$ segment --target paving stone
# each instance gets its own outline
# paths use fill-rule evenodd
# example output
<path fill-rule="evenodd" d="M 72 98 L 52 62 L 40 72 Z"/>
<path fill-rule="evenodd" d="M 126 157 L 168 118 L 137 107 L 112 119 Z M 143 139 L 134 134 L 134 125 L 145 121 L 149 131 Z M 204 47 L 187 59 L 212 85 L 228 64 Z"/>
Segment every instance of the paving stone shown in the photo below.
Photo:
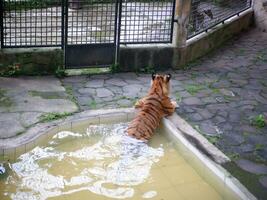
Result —
<path fill-rule="evenodd" d="M 201 98 L 201 102 L 202 101 L 207 104 L 217 103 L 216 99 L 212 97 L 203 97 L 205 98 Z"/>
<path fill-rule="evenodd" d="M 204 134 L 209 135 L 216 135 L 218 134 L 215 126 L 210 122 L 202 122 L 200 125 L 200 129 Z"/>
<path fill-rule="evenodd" d="M 97 89 L 96 90 L 96 96 L 100 98 L 112 96 L 114 96 L 114 95 L 109 89 L 103 88 L 99 88 Z"/>
<path fill-rule="evenodd" d="M 206 109 L 197 109 L 197 111 L 203 118 L 203 119 L 207 120 L 205 119 L 209 119 L 213 117 L 215 115 L 211 113 Z"/>
<path fill-rule="evenodd" d="M 92 78 L 93 76 L 93 79 L 98 79 L 105 80 L 111 77 L 113 75 L 109 74 L 100 74 L 96 75 L 93 75 L 89 77 Z"/>
<path fill-rule="evenodd" d="M 43 99 L 39 97 L 26 97 L 28 98 L 23 97 L 15 104 L 17 105 L 12 106 L 10 109 L 11 112 L 57 112 L 61 113 L 68 112 L 76 112 L 78 109 L 77 105 L 71 101 L 66 99 Z"/>
<path fill-rule="evenodd" d="M 229 113 L 229 120 L 232 122 L 240 122 L 241 118 L 241 117 L 240 113 L 232 111 L 232 112 Z"/>
<path fill-rule="evenodd" d="M 226 88 L 230 87 L 231 83 L 227 80 L 220 80 L 220 81 L 213 83 L 212 86 L 214 88 Z"/>
<path fill-rule="evenodd" d="M 263 187 L 265 187 L 267 190 L 267 176 L 262 176 L 264 177 L 260 177 L 259 181 Z"/>
<path fill-rule="evenodd" d="M 236 131 L 230 130 L 230 133 L 224 135 L 224 138 L 230 146 L 231 145 L 237 146 L 242 144 L 246 141 L 244 136 L 241 134 L 240 134 Z"/>
<path fill-rule="evenodd" d="M 185 98 L 188 97 L 192 97 L 192 95 L 186 91 L 180 91 L 179 93 L 181 97 Z"/>
<path fill-rule="evenodd" d="M 237 147 L 239 150 L 240 154 L 249 153 L 253 153 L 255 150 L 255 146 L 250 144 L 243 144 Z"/>
<path fill-rule="evenodd" d="M 182 100 L 184 104 L 189 105 L 202 105 L 203 103 L 199 98 L 193 97 L 189 97 L 187 98 L 186 98 Z"/>
<path fill-rule="evenodd" d="M 134 84 L 130 85 L 127 85 L 123 87 L 124 94 L 126 97 L 130 97 L 130 98 L 134 97 L 138 97 L 143 87 L 142 85 L 138 84 Z"/>
<path fill-rule="evenodd" d="M 94 80 L 89 80 L 85 85 L 85 87 L 95 88 L 99 88 L 104 86 L 104 80 L 102 79 L 92 79 Z"/>
<path fill-rule="evenodd" d="M 171 79 L 171 83 L 170 81 L 171 86 L 176 86 L 174 87 L 178 86 L 182 87 L 182 85 L 181 81 L 175 80 L 176 79 Z"/>
<path fill-rule="evenodd" d="M 12 78 L 8 78 L 0 77 L 0 82 L 1 88 L 19 91 L 31 91 L 48 92 L 65 91 L 65 89 L 61 84 L 61 83 L 57 78 L 50 76 L 45 76 L 41 77 L 28 77 Z"/>
<path fill-rule="evenodd" d="M 121 87 L 115 86 L 109 86 L 108 89 L 112 91 L 114 94 L 118 95 L 122 95 L 123 97 L 123 91 Z"/>
<path fill-rule="evenodd" d="M 171 88 L 171 92 L 180 92 L 186 90 L 181 86 L 172 86 Z"/>
<path fill-rule="evenodd" d="M 63 82 L 68 83 L 79 83 L 87 81 L 86 80 L 86 76 L 67 76 L 69 77 L 64 77 L 62 80 Z"/>
<path fill-rule="evenodd" d="M 189 115 L 189 119 L 193 121 L 199 121 L 203 120 L 202 116 L 201 115 L 197 113 L 194 113 Z"/>
<path fill-rule="evenodd" d="M 88 105 L 92 100 L 92 98 L 87 96 L 79 96 L 78 95 L 77 100 L 79 104 L 79 105 L 84 106 Z"/>
<path fill-rule="evenodd" d="M 220 89 L 220 91 L 223 95 L 228 96 L 232 96 L 233 97 L 236 95 L 232 92 L 234 91 L 229 90 L 222 88 L 224 89 Z"/>
<path fill-rule="evenodd" d="M 178 109 L 185 113 L 192 113 L 196 111 L 191 108 L 192 107 L 185 106 L 183 106 Z"/>
<path fill-rule="evenodd" d="M 130 100 L 126 99 L 122 99 L 118 101 L 117 100 L 117 104 L 121 107 L 133 107 L 134 105 L 134 103 Z"/>
<path fill-rule="evenodd" d="M 229 81 L 233 84 L 237 85 L 241 87 L 249 83 L 247 82 L 249 81 L 242 79 L 230 79 Z"/>
<path fill-rule="evenodd" d="M 217 116 L 212 119 L 216 124 L 220 124 L 227 121 L 226 120 L 224 117 L 217 115 L 219 116 Z"/>
<path fill-rule="evenodd" d="M 0 131 L 0 139 L 3 139 L 13 137 L 20 133 L 24 131 L 25 129 L 20 123 L 18 120 L 12 119 L 7 119 L 9 120 L 1 121 L 0 124 L 1 122 Z"/>
<path fill-rule="evenodd" d="M 135 79 L 124 79 L 125 82 L 129 84 L 140 84 L 140 79 L 139 81 L 136 77 Z"/>
<path fill-rule="evenodd" d="M 21 124 L 25 127 L 31 126 L 32 125 L 40 121 L 39 118 L 43 113 L 39 112 L 24 112 L 26 113 L 22 113 L 20 117 Z"/>
<path fill-rule="evenodd" d="M 96 90 L 92 88 L 80 88 L 82 89 L 78 89 L 78 91 L 80 94 L 87 95 L 95 95 L 96 94 Z"/>
<path fill-rule="evenodd" d="M 123 86 L 128 85 L 126 82 L 121 79 L 117 79 L 113 78 L 111 79 L 109 79 L 105 81 L 106 85 L 107 86 L 111 85 L 120 86 L 120 87 Z"/>
<path fill-rule="evenodd" d="M 259 175 L 262 174 L 267 174 L 267 166 L 263 164 L 258 164 L 248 160 L 242 159 L 238 160 L 237 159 L 236 163 L 239 167 L 248 172 Z"/>

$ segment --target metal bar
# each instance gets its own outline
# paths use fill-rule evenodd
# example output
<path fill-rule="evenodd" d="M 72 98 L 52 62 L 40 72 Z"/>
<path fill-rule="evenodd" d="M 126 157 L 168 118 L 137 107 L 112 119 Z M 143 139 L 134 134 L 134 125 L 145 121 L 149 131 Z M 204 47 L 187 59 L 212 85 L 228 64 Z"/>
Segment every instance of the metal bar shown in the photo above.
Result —
<path fill-rule="evenodd" d="M 66 13 L 65 8 L 65 3 L 64 5 L 65 0 L 61 0 L 61 12 L 62 10 L 61 15 L 61 48 L 64 49 L 65 43 L 65 26 L 64 28 L 65 23 L 64 25 L 65 19 L 65 11 Z"/>
<path fill-rule="evenodd" d="M 64 8 L 65 12 L 65 21 L 64 19 L 65 24 L 64 39 L 65 39 L 64 44 L 64 55 L 63 53 L 64 59 L 64 64 L 65 68 L 67 68 L 66 63 L 67 65 L 66 58 L 66 54 L 68 42 L 68 0 L 65 0 L 65 6 L 64 4 L 65 10 Z"/>
<path fill-rule="evenodd" d="M 4 40 L 4 32 L 3 28 L 4 30 L 3 21 L 4 9 L 3 9 L 4 7 L 3 6 L 4 0 L 0 0 L 0 25 L 1 33 L 0 31 L 1 38 L 0 36 L 1 43 L 0 48 L 3 48 Z"/>
<path fill-rule="evenodd" d="M 132 44 L 168 44 L 171 42 L 168 40 L 166 41 L 152 41 L 146 42 L 142 41 L 140 42 L 121 42 L 119 43 L 123 45 Z"/>
<path fill-rule="evenodd" d="M 121 42 L 120 41 L 121 25 L 122 9 L 122 0 L 116 0 L 116 14 L 117 12 L 116 21 L 117 21 L 116 28 L 117 29 L 116 34 L 117 39 L 116 42 L 116 48 L 115 63 L 116 65 L 119 61 L 120 55 L 120 46 Z"/>

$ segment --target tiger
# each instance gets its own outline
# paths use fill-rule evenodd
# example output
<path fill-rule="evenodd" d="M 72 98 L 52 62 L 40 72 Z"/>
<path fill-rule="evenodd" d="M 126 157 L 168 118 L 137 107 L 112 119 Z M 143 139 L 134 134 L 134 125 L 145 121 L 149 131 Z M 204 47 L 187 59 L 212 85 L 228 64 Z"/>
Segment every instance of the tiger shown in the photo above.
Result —
<path fill-rule="evenodd" d="M 170 84 L 171 74 L 163 75 L 152 73 L 151 87 L 147 95 L 143 98 L 137 101 L 134 108 L 139 109 L 137 114 L 134 118 L 129 124 L 127 131 L 127 135 L 136 139 L 146 142 L 153 136 L 155 129 L 159 126 L 160 122 L 163 117 L 171 115 L 175 110 L 177 106 L 176 102 L 171 100 L 169 96 L 170 90 Z"/>

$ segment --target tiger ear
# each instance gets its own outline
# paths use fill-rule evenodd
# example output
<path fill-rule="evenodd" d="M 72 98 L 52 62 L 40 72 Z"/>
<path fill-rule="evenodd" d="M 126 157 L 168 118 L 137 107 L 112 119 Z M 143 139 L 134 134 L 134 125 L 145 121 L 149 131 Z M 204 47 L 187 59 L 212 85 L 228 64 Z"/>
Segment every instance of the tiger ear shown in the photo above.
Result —
<path fill-rule="evenodd" d="M 156 76 L 156 74 L 154 73 L 152 73 L 152 80 L 154 80 Z"/>
<path fill-rule="evenodd" d="M 167 78 L 167 81 L 168 83 L 171 78 L 171 74 L 168 74 L 166 78 Z"/>

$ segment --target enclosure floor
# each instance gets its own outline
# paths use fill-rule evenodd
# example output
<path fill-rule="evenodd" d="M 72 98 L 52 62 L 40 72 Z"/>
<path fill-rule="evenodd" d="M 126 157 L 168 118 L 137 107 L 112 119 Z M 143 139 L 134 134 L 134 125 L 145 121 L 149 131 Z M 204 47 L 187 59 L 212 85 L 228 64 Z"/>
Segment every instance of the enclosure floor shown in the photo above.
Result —
<path fill-rule="evenodd" d="M 267 34 L 253 29 L 229 41 L 225 45 L 199 60 L 189 65 L 187 70 L 165 71 L 172 74 L 172 87 L 171 96 L 176 99 L 180 106 L 176 113 L 183 117 L 227 155 L 248 175 L 254 176 L 259 187 L 264 187 L 267 192 L 267 126 L 261 128 L 251 123 L 255 117 L 260 115 L 267 116 Z M 147 94 L 150 83 L 150 74 L 120 73 L 114 74 L 87 76 L 78 76 L 68 77 L 58 80 L 53 77 L 34 77 L 0 78 L 0 119 L 1 123 L 0 128 L 1 137 L 4 138 L 18 134 L 39 121 L 42 114 L 46 112 L 57 112 L 61 111 L 72 112 L 76 110 L 73 101 L 77 104 L 80 110 L 107 108 L 132 107 L 137 99 Z M 56 83 L 57 88 L 52 87 L 52 82 Z M 52 94 L 49 88 L 54 88 Z M 41 80 L 43 84 L 36 84 Z M 261 121 L 259 116 L 257 122 Z"/>

